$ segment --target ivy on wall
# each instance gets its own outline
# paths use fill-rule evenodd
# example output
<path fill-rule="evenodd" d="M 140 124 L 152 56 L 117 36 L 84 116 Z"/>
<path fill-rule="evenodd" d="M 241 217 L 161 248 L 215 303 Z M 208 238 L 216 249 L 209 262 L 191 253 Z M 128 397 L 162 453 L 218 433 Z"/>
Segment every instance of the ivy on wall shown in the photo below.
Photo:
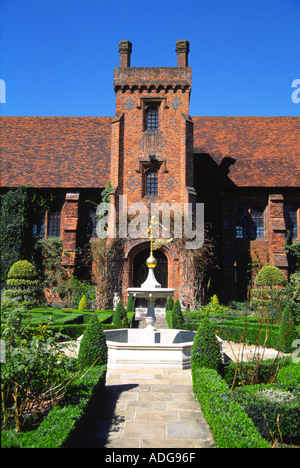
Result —
<path fill-rule="evenodd" d="M 24 186 L 12 188 L 1 196 L 0 221 L 0 239 L 1 249 L 0 272 L 1 290 L 6 282 L 7 275 L 10 268 L 14 263 L 20 260 L 25 260 L 32 261 L 34 256 L 34 248 L 36 241 L 32 234 L 32 229 L 34 221 L 38 214 L 46 210 L 53 196 L 45 197 L 40 189 Z"/>

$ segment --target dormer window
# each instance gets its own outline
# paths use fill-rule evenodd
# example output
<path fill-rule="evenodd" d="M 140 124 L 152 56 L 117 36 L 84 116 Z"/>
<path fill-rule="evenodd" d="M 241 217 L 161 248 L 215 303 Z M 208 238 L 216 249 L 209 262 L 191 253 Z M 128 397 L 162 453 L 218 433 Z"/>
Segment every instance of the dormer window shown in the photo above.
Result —
<path fill-rule="evenodd" d="M 145 130 L 150 130 L 155 131 L 159 129 L 159 103 L 149 103 L 146 108 L 145 111 Z"/>

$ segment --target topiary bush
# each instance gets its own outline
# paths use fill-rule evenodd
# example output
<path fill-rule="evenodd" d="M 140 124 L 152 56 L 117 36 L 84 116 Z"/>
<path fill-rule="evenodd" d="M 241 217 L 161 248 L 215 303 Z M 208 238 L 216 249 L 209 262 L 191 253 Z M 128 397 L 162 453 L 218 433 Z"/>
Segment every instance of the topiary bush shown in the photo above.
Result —
<path fill-rule="evenodd" d="M 108 354 L 106 340 L 105 335 L 100 323 L 96 314 L 94 314 L 91 318 L 84 333 L 81 341 L 79 350 L 78 355 L 78 363 L 81 368 L 92 366 L 95 362 L 99 366 L 107 364 L 107 360 Z"/>
<path fill-rule="evenodd" d="M 125 318 L 126 313 L 125 309 L 121 300 L 120 300 L 117 305 L 114 316 L 113 320 L 113 324 L 118 328 L 122 328 L 123 324 L 124 316 Z"/>
<path fill-rule="evenodd" d="M 180 329 L 182 326 L 184 322 L 184 320 L 182 312 L 180 303 L 178 299 L 177 299 L 174 304 L 173 308 L 171 312 L 171 326 L 170 328 L 176 329 Z"/>
<path fill-rule="evenodd" d="M 255 278 L 255 282 L 257 286 L 274 288 L 272 287 L 276 286 L 282 286 L 286 285 L 287 281 L 284 275 L 279 268 L 271 265 L 264 265 L 258 273 Z"/>
<path fill-rule="evenodd" d="M 78 310 L 86 310 L 88 309 L 88 305 L 87 300 L 85 295 L 83 295 L 80 301 L 78 306 Z"/>
<path fill-rule="evenodd" d="M 134 298 L 133 296 L 129 296 L 128 299 L 126 309 L 127 312 L 134 312 Z"/>
<path fill-rule="evenodd" d="M 42 297 L 42 289 L 40 286 L 36 270 L 32 264 L 26 260 L 21 260 L 12 265 L 8 273 L 7 283 L 8 289 L 5 290 L 4 294 L 4 298 L 7 299 L 7 304 L 8 306 L 10 301 L 12 306 L 14 302 L 19 303 L 25 307 L 30 308 L 35 307 L 40 301 Z"/>
<path fill-rule="evenodd" d="M 214 328 L 206 316 L 201 322 L 199 326 L 193 343 L 191 356 L 192 362 L 192 366 L 196 368 L 200 368 L 204 367 L 209 369 L 213 369 L 221 373 L 222 367 L 222 357 Z"/>
<path fill-rule="evenodd" d="M 283 288 L 287 283 L 285 276 L 279 268 L 271 265 L 264 265 L 256 276 L 254 281 L 257 287 L 252 289 L 251 294 L 251 308 L 254 312 L 255 315 L 265 315 L 279 323 L 282 309 L 284 307 L 285 295 L 285 291 Z"/>
<path fill-rule="evenodd" d="M 219 305 L 219 300 L 216 294 L 214 294 L 212 298 L 212 304 L 215 305 Z"/>
<path fill-rule="evenodd" d="M 171 327 L 172 329 L 171 317 L 171 313 L 173 309 L 174 305 L 174 301 L 172 296 L 169 296 L 166 303 L 165 310 L 165 314 L 167 323 L 170 329 Z"/>

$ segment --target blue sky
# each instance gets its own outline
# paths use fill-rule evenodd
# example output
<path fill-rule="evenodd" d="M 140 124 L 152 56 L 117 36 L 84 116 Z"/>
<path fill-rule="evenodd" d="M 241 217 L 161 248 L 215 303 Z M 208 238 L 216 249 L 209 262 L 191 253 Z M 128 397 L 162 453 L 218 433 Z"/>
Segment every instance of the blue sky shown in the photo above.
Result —
<path fill-rule="evenodd" d="M 190 115 L 258 115 L 300 115 L 300 104 L 292 102 L 292 82 L 300 77 L 300 0 L 227 0 L 152 1 L 54 0 L 1 0 L 1 67 L 0 76 L 6 86 L 6 102 L 1 107 L 1 115 L 113 116 L 115 112 L 115 98 L 113 88 L 113 68 L 119 65 L 118 42 L 127 39 L 133 43 L 132 66 L 176 66 L 175 42 L 179 39 L 187 39 L 190 43 L 189 64 L 192 68 L 192 89 Z"/>

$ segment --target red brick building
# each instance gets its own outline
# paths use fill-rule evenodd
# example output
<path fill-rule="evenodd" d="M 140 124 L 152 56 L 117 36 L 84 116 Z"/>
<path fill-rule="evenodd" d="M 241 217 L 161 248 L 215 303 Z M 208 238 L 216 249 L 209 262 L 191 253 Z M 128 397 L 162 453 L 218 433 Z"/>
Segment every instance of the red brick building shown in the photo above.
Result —
<path fill-rule="evenodd" d="M 55 195 L 55 207 L 44 215 L 42 234 L 46 236 L 59 235 L 63 240 L 63 249 L 69 253 L 63 256 L 63 264 L 72 271 L 77 261 L 75 249 L 95 237 L 94 206 L 91 202 L 100 203 L 102 191 L 110 181 L 112 187 L 111 202 L 115 207 L 117 215 L 125 208 L 119 206 L 120 195 L 126 196 L 127 207 L 138 202 L 149 208 L 152 202 L 183 207 L 185 203 L 204 203 L 205 221 L 210 227 L 209 232 L 216 242 L 216 253 L 220 267 L 212 277 L 212 289 L 225 300 L 245 297 L 249 276 L 249 264 L 253 258 L 263 263 L 269 262 L 279 267 L 288 276 L 289 264 L 285 249 L 287 230 L 295 242 L 300 236 L 300 117 L 190 117 L 189 106 L 192 82 L 191 69 L 188 65 L 189 43 L 181 40 L 176 43 L 177 67 L 163 67 L 139 68 L 130 66 L 131 44 L 128 40 L 119 43 L 120 65 L 114 72 L 114 89 L 116 97 L 115 117 L 2 117 L 2 162 L 1 185 L 3 189 L 21 185 L 30 185 L 43 188 Z M 174 243 L 170 243 L 157 252 L 158 263 L 157 274 L 162 285 L 176 288 L 179 297 L 183 294 L 191 298 L 195 292 L 184 275 L 186 251 Z M 126 287 L 139 285 L 144 274 L 143 266 L 149 250 L 149 241 L 145 238 L 131 238 L 127 237 L 120 260 L 119 281 L 120 292 L 126 296 Z"/>

